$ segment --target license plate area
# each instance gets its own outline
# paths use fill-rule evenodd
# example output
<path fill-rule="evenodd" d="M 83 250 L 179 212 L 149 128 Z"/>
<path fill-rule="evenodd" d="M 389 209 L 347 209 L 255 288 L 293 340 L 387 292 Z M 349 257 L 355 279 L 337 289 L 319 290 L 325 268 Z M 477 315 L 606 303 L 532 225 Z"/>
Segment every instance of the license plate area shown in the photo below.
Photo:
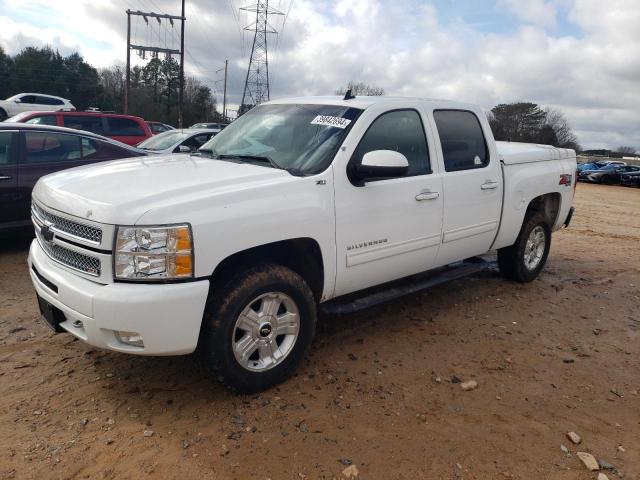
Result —
<path fill-rule="evenodd" d="M 64 330 L 60 325 L 60 323 L 66 320 L 63 312 L 38 295 L 38 303 L 40 311 L 42 318 L 49 327 L 55 332 L 63 332 Z"/>

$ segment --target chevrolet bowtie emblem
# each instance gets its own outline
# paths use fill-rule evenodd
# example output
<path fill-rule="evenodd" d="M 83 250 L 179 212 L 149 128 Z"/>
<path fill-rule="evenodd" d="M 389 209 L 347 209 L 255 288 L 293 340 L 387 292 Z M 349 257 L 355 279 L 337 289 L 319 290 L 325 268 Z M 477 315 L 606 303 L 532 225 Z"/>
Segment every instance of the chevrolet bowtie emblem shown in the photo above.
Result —
<path fill-rule="evenodd" d="M 46 242 L 50 243 L 53 241 L 54 237 L 54 233 L 49 226 L 45 225 L 41 227 L 40 232 L 43 238 Z"/>

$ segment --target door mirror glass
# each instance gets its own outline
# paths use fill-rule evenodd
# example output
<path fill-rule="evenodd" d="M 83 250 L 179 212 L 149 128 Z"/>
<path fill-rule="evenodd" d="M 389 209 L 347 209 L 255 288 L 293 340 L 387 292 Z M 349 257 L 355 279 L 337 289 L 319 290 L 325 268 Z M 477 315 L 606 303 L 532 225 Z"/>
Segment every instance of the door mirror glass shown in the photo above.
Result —
<path fill-rule="evenodd" d="M 361 163 L 356 165 L 355 172 L 358 179 L 362 182 L 369 180 L 387 178 L 400 177 L 406 175 L 409 167 L 408 159 L 401 153 L 391 150 L 376 150 L 365 153 L 363 157 Z"/>

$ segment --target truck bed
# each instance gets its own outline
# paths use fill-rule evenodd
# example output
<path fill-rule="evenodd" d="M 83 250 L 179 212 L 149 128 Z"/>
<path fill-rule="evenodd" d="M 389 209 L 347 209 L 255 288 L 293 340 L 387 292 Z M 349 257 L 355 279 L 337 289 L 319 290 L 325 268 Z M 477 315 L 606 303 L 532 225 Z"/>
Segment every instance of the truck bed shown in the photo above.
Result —
<path fill-rule="evenodd" d="M 496 147 L 501 159 L 502 163 L 507 164 L 517 164 L 544 161 L 559 160 L 575 158 L 575 153 L 573 150 L 554 147 L 553 146 L 527 143 L 511 142 L 497 141 Z"/>

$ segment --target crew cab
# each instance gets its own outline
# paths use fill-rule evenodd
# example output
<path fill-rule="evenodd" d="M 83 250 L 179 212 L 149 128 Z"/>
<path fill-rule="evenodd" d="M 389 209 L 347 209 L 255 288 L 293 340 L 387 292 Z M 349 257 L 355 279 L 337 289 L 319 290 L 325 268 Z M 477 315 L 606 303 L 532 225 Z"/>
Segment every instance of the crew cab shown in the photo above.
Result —
<path fill-rule="evenodd" d="M 521 282 L 534 281 L 546 263 L 553 232 L 569 224 L 573 210 L 576 164 L 575 151 L 540 145 L 495 142 L 483 111 L 479 106 L 449 101 L 385 97 L 346 97 L 295 98 L 264 103 L 243 115 L 191 155 L 168 155 L 116 161 L 50 175 L 38 181 L 32 196 L 36 238 L 30 247 L 29 268 L 44 320 L 57 331 L 68 332 L 90 344 L 119 352 L 144 355 L 179 355 L 199 351 L 204 362 L 216 376 L 238 391 L 259 391 L 286 379 L 300 362 L 314 335 L 318 309 L 345 314 L 479 269 L 484 263 L 478 256 L 497 249 L 498 266 L 505 277 Z"/>

